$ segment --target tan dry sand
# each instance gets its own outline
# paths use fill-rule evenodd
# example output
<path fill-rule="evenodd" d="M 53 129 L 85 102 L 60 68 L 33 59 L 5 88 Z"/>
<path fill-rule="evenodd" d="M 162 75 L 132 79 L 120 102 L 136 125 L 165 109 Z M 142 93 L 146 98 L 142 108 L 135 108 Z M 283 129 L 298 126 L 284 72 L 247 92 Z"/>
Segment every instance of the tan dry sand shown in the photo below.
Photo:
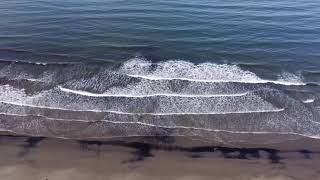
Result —
<path fill-rule="evenodd" d="M 135 149 L 127 147 L 106 145 L 95 145 L 81 146 L 77 141 L 52 139 L 45 139 L 31 147 L 25 142 L 26 138 L 1 137 L 0 146 L 0 179 L 3 180 L 152 180 L 165 180 L 169 179 L 180 180 L 315 180 L 320 179 L 320 155 L 316 153 L 307 158 L 297 152 L 285 152 L 278 154 L 282 158 L 279 163 L 271 163 L 264 152 L 260 152 L 261 158 L 257 159 L 228 159 L 224 158 L 217 152 L 198 153 L 198 158 L 192 158 L 193 152 L 167 151 L 152 151 L 153 157 L 147 157 L 140 161 L 135 161 Z"/>

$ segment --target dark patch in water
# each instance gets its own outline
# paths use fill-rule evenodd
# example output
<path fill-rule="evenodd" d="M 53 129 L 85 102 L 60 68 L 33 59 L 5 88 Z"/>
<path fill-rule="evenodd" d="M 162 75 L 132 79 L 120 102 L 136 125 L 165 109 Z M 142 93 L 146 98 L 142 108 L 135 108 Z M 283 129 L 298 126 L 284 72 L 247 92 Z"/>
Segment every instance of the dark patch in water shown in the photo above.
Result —
<path fill-rule="evenodd" d="M 147 59 L 153 62 L 158 62 L 163 61 L 164 57 L 166 59 L 163 55 L 158 48 L 154 47 L 144 47 L 142 50 L 141 48 L 133 54 L 135 55 L 133 56 L 140 58 Z"/>

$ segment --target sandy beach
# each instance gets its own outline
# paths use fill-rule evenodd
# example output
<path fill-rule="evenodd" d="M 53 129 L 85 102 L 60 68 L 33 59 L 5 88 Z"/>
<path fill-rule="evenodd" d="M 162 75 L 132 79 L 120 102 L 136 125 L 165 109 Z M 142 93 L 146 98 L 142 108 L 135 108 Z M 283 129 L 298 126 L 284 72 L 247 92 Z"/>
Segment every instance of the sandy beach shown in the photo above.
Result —
<path fill-rule="evenodd" d="M 33 138 L 21 137 L 1 136 L 0 145 L 0 175 L 1 179 L 12 180 L 67 180 L 71 179 L 86 180 L 90 179 L 103 180 L 124 180 L 128 179 L 132 180 L 163 179 L 196 180 L 229 180 L 233 179 L 242 180 L 289 180 L 308 179 L 312 180 L 320 179 L 320 154 L 316 152 L 302 151 L 277 151 L 273 153 L 263 149 L 251 152 L 238 149 L 230 150 L 221 148 L 213 149 L 211 153 L 206 149 L 174 149 L 168 150 L 154 149 L 146 144 L 130 143 L 118 141 L 112 143 L 108 142 L 103 143 L 68 140 Z"/>

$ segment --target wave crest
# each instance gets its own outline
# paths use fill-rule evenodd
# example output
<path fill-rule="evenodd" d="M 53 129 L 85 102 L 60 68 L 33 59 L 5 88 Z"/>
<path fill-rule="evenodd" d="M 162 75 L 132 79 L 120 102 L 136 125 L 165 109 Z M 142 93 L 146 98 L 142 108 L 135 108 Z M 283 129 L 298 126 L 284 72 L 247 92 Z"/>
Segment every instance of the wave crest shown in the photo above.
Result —
<path fill-rule="evenodd" d="M 175 61 L 173 60 L 162 62 L 155 64 L 140 58 L 134 58 L 124 63 L 122 67 L 120 68 L 120 72 L 128 75 L 134 77 L 138 77 L 151 80 L 171 80 L 177 79 L 190 81 L 211 82 L 230 82 L 253 83 L 270 83 L 286 85 L 306 85 L 302 81 L 300 77 L 290 73 L 285 73 L 278 78 L 278 80 L 266 80 L 259 77 L 254 73 L 243 69 L 235 65 L 221 64 L 208 63 L 194 64 L 190 62 L 182 61 L 179 60 Z"/>

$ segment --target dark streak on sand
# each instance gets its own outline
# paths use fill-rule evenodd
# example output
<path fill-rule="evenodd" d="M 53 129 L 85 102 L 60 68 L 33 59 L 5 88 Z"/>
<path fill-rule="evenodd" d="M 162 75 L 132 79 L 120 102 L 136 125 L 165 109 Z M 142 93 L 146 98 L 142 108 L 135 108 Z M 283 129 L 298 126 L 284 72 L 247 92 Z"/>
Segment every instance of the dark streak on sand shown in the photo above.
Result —
<path fill-rule="evenodd" d="M 311 157 L 312 151 L 306 150 L 307 149 L 303 149 L 299 151 L 304 157 L 306 159 L 311 159 Z"/>
<path fill-rule="evenodd" d="M 248 159 L 246 160 L 255 159 L 260 159 L 263 152 L 267 154 L 267 158 L 271 161 L 269 162 L 274 164 L 281 163 L 281 160 L 285 158 L 279 156 L 279 151 L 275 149 L 265 148 L 233 148 L 213 146 L 193 147 L 186 147 L 171 145 L 162 145 L 152 144 L 137 142 L 113 141 L 79 141 L 81 149 L 82 148 L 90 149 L 90 146 L 98 146 L 105 145 L 126 147 L 131 148 L 136 150 L 133 152 L 134 158 L 127 160 L 122 163 L 129 163 L 146 160 L 144 159 L 154 156 L 151 151 L 174 151 L 191 153 L 191 155 L 187 155 L 192 158 L 202 158 L 204 153 L 213 153 L 217 152 L 221 153 L 223 158 L 230 159 Z M 304 158 L 310 158 L 310 154 L 316 152 L 306 151 L 299 151 L 297 152 L 309 155 Z"/>
<path fill-rule="evenodd" d="M 280 151 L 275 149 L 267 148 L 235 148 L 216 146 L 211 146 L 189 147 L 178 146 L 173 144 L 174 139 L 164 137 L 156 140 L 163 142 L 167 142 L 167 144 L 156 144 L 140 142 L 132 142 L 117 140 L 119 141 L 100 141 L 82 140 L 78 141 L 80 145 L 80 149 L 83 151 L 92 151 L 96 152 L 96 155 L 99 155 L 101 151 L 101 146 L 114 146 L 125 147 L 133 149 L 135 151 L 132 151 L 133 158 L 123 161 L 123 163 L 132 163 L 140 161 L 143 161 L 148 158 L 156 156 L 151 151 L 183 152 L 188 154 L 186 155 L 191 158 L 204 158 L 206 153 L 219 153 L 223 158 L 230 159 L 247 159 L 245 160 L 261 159 L 265 158 L 269 159 L 271 163 L 275 164 L 282 163 L 281 160 L 285 158 L 278 154 L 285 152 L 296 152 L 301 154 L 304 159 L 312 159 L 312 154 L 320 154 L 320 152 L 316 151 L 312 151 L 305 149 L 298 150 L 294 151 Z M 17 156 L 22 157 L 29 153 L 32 148 L 36 148 L 39 144 L 46 137 L 28 137 L 24 142 L 24 144 L 20 145 L 23 149 Z M 7 136 L 5 135 L 1 135 L 0 138 Z"/>
<path fill-rule="evenodd" d="M 30 149 L 35 148 L 36 148 L 39 143 L 46 138 L 42 137 L 31 137 L 29 138 L 25 141 L 25 144 L 21 145 L 23 147 L 23 151 L 21 151 L 18 155 L 19 157 L 23 157 L 24 156 L 28 153 L 29 153 Z"/>

